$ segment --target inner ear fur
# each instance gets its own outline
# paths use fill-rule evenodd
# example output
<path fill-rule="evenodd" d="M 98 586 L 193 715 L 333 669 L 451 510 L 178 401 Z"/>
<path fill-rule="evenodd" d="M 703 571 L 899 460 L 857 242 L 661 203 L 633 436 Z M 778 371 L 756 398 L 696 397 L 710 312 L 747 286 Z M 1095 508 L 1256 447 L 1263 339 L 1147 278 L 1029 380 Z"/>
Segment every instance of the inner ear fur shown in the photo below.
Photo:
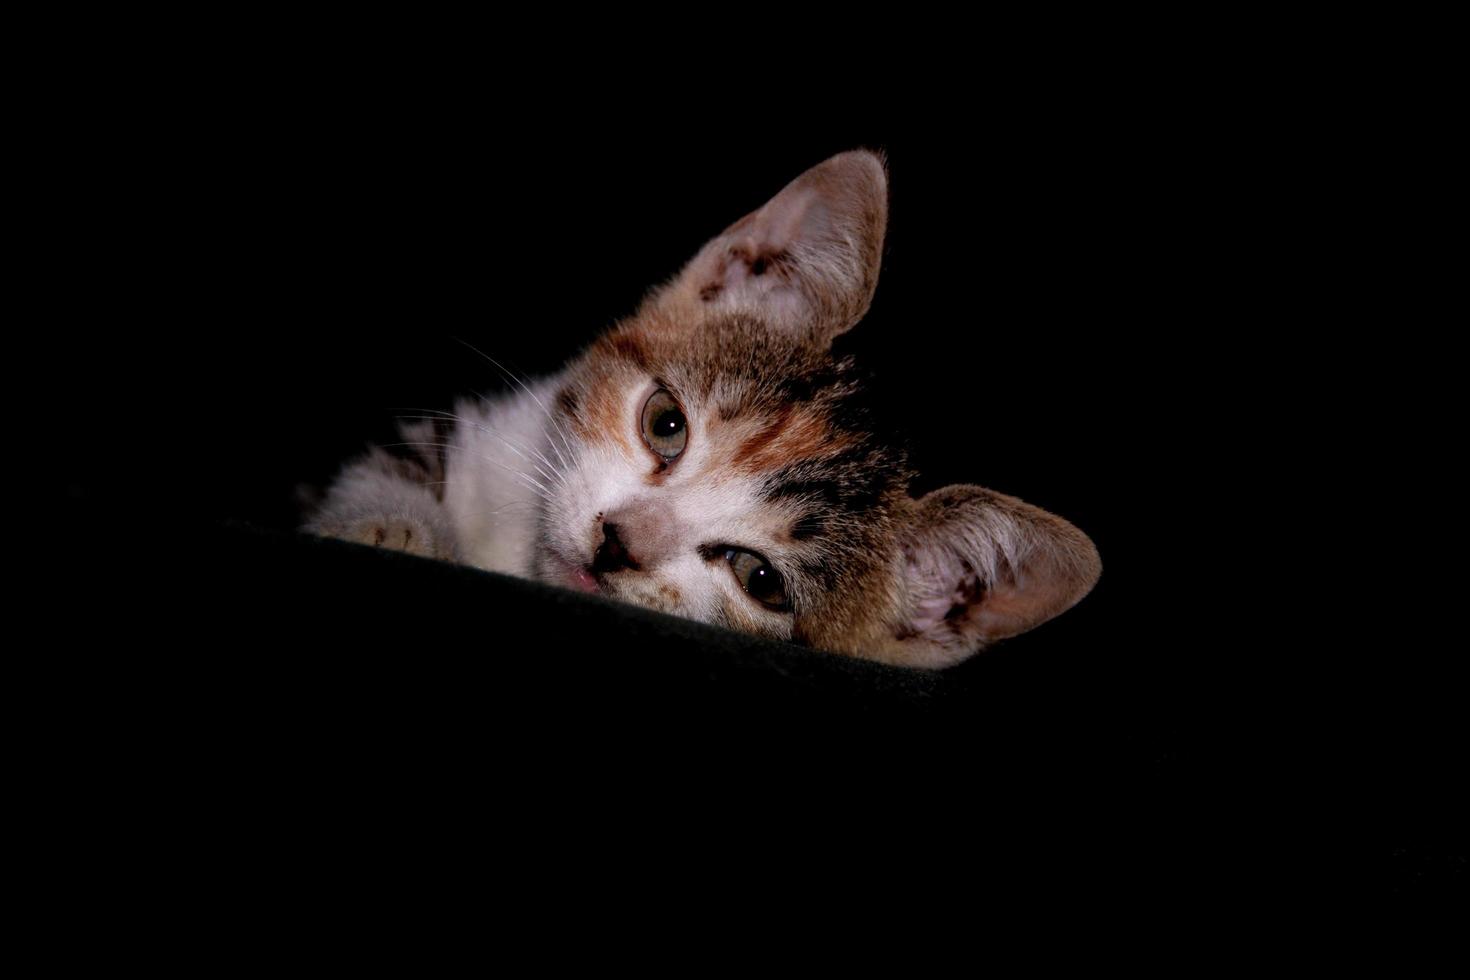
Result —
<path fill-rule="evenodd" d="M 917 666 L 943 667 L 952 664 L 997 641 L 1029 630 L 1072 607 L 1092 589 L 1101 574 L 1100 556 L 1088 536 L 1066 520 L 1018 499 L 977 486 L 957 485 L 938 490 L 914 502 L 902 544 L 907 604 L 895 633 L 894 660 Z"/>
<path fill-rule="evenodd" d="M 776 328 L 826 343 L 852 326 L 867 312 L 877 283 L 888 210 L 887 176 L 883 160 L 872 151 L 858 150 L 836 155 L 799 176 L 761 208 L 739 220 L 706 244 L 675 278 L 651 297 L 652 303 L 693 321 L 711 313 L 738 312 L 753 314 Z"/>

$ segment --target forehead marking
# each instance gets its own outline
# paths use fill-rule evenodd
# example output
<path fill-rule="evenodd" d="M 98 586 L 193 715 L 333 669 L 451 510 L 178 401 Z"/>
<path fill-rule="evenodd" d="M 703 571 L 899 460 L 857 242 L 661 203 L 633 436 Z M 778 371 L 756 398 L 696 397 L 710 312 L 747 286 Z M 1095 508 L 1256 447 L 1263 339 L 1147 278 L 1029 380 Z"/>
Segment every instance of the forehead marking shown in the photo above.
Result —
<path fill-rule="evenodd" d="M 624 410 L 618 387 L 611 379 L 605 378 L 598 381 L 583 400 L 579 411 L 571 417 L 579 435 L 587 442 L 603 442 L 632 448 L 627 438 L 628 421 L 624 419 Z"/>
<path fill-rule="evenodd" d="M 647 370 L 649 366 L 649 354 L 640 337 L 631 332 L 617 331 L 610 336 L 609 341 L 615 353 L 629 361 L 641 370 Z"/>
<path fill-rule="evenodd" d="M 794 408 L 790 405 L 781 405 L 768 423 L 750 437 L 736 449 L 730 460 L 731 466 L 748 471 L 758 471 L 764 467 L 751 467 L 750 463 L 765 449 L 773 444 L 791 422 Z"/>
<path fill-rule="evenodd" d="M 793 521 L 785 533 L 787 538 L 791 542 L 800 542 L 809 540 L 823 534 L 826 524 L 826 519 L 819 513 L 809 513 Z"/>
<path fill-rule="evenodd" d="M 731 460 L 732 468 L 749 475 L 761 475 L 798 461 L 828 455 L 843 448 L 847 442 L 844 438 L 833 433 L 825 418 L 812 411 L 805 411 L 789 404 L 780 408 L 771 420 L 737 449 Z"/>

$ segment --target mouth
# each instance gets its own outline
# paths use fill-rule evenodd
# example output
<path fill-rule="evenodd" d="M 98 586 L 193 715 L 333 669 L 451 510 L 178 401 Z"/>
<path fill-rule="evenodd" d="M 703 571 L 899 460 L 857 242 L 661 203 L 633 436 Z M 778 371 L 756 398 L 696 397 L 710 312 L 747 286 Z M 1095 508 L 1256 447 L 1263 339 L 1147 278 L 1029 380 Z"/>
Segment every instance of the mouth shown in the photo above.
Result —
<path fill-rule="evenodd" d="M 596 578 L 587 567 L 578 565 L 570 567 L 564 577 L 567 585 L 574 590 L 591 593 L 597 593 L 602 591 L 600 584 Z"/>
<path fill-rule="evenodd" d="M 550 583 L 584 593 L 605 593 L 604 588 L 593 573 L 590 564 L 575 562 L 564 555 L 558 550 L 551 550 L 547 556 L 550 560 L 546 563 L 547 579 Z"/>

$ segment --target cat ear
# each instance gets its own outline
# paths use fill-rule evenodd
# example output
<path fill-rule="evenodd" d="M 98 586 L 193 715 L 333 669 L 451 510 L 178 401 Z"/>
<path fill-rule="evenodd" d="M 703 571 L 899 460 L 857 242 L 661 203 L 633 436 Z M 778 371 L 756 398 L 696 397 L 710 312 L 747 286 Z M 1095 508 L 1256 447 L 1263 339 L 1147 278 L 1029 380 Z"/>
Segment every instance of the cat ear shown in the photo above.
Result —
<path fill-rule="evenodd" d="M 1030 630 L 1070 608 L 1088 593 L 1101 575 L 1101 562 L 1090 538 L 1067 521 L 1015 498 L 974 486 L 954 485 L 936 491 L 915 502 L 904 538 L 906 609 L 896 633 L 901 662 L 930 667 L 945 667 L 996 641 Z"/>
<path fill-rule="evenodd" d="M 877 281 L 887 217 L 887 180 L 883 161 L 873 152 L 859 150 L 840 154 L 805 172 L 758 210 L 741 219 L 705 245 L 674 280 L 654 296 L 654 302 L 691 317 L 702 312 L 750 312 L 780 329 L 809 335 L 823 344 L 853 326 L 868 309 Z"/>

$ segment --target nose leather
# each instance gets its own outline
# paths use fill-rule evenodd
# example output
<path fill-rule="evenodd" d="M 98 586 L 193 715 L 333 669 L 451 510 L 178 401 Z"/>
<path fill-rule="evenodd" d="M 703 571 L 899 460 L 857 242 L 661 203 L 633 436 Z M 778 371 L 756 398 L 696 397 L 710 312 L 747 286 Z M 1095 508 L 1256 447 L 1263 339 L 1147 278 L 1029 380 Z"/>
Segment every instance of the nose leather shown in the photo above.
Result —
<path fill-rule="evenodd" d="M 622 541 L 618 524 L 606 521 L 602 526 L 603 540 L 595 552 L 592 567 L 593 574 L 601 574 L 624 569 L 637 570 L 639 566 Z"/>
<path fill-rule="evenodd" d="M 683 526 L 673 519 L 668 508 L 644 501 L 606 514 L 602 527 L 602 539 L 594 555 L 594 574 L 603 569 L 610 571 L 621 569 L 650 570 L 677 554 L 690 537 Z"/>

